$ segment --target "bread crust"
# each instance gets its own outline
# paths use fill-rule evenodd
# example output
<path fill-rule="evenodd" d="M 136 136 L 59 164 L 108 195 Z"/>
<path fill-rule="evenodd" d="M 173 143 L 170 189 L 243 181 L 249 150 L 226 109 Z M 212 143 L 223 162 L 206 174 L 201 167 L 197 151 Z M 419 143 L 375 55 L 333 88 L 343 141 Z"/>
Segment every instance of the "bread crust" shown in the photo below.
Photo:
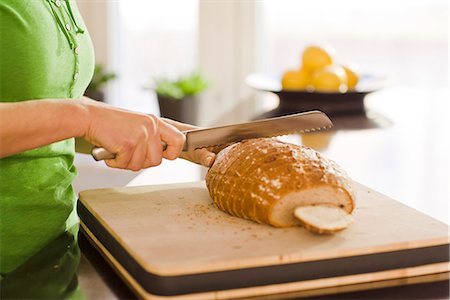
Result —
<path fill-rule="evenodd" d="M 354 198 L 349 179 L 345 171 L 332 161 L 324 157 L 318 152 L 310 148 L 283 142 L 273 138 L 261 138 L 248 140 L 231 145 L 218 153 L 215 162 L 206 175 L 206 183 L 210 194 L 217 207 L 232 215 L 247 219 L 280 227 L 288 225 L 272 220 L 272 211 L 275 205 L 287 195 L 296 192 L 327 186 L 331 187 L 344 194 L 347 200 L 341 207 L 350 214 L 354 208 Z"/>

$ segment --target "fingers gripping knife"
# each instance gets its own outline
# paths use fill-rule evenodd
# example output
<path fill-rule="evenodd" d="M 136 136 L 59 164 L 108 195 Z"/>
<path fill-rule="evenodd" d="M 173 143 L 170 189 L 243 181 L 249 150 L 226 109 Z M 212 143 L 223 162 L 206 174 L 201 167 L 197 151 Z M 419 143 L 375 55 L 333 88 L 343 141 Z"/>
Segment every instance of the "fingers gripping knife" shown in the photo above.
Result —
<path fill-rule="evenodd" d="M 331 128 L 333 125 L 327 115 L 319 111 L 309 111 L 311 112 L 298 113 L 290 115 L 278 117 L 238 124 L 187 131 L 182 132 L 186 135 L 186 141 L 182 151 L 191 151 L 200 148 L 230 144 L 244 140 L 253 138 L 272 137 L 296 133 L 307 133 Z M 115 154 L 103 148 L 93 148 L 92 155 L 96 161 L 115 158 Z M 167 149 L 167 144 L 162 142 L 163 149 Z"/>

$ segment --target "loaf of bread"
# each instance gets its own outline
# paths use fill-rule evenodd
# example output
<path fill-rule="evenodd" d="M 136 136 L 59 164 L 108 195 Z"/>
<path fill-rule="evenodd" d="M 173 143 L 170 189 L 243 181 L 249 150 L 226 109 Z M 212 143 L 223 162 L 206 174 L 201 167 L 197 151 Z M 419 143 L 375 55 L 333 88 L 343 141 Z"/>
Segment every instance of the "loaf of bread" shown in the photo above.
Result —
<path fill-rule="evenodd" d="M 220 209 L 232 215 L 262 223 L 268 224 L 278 227 L 285 227 L 303 225 L 309 230 L 319 233 L 329 233 L 343 229 L 351 223 L 351 213 L 354 208 L 354 198 L 349 179 L 345 172 L 335 163 L 311 148 L 286 143 L 273 138 L 261 138 L 248 140 L 231 145 L 218 153 L 215 162 L 206 175 L 206 183 L 210 194 L 216 206 Z M 347 220 L 334 220 L 333 224 L 337 224 L 336 228 L 330 225 L 330 216 L 339 218 L 348 216 Z M 329 209 L 340 209 L 338 214 Z M 305 212 L 301 210 L 306 208 L 306 218 Z"/>

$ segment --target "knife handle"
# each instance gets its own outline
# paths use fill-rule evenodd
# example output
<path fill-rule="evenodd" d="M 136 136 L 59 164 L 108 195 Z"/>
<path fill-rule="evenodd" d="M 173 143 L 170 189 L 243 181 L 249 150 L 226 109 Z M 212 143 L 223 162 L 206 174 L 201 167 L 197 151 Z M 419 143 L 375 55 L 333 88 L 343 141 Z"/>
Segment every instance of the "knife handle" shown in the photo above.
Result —
<path fill-rule="evenodd" d="M 105 160 L 110 159 L 114 159 L 116 156 L 116 154 L 111 152 L 104 148 L 100 147 L 94 147 L 91 152 L 92 157 L 97 161 Z M 166 150 L 168 145 L 167 144 L 166 142 L 162 141 L 161 144 L 162 146 L 162 150 L 164 151 Z"/>

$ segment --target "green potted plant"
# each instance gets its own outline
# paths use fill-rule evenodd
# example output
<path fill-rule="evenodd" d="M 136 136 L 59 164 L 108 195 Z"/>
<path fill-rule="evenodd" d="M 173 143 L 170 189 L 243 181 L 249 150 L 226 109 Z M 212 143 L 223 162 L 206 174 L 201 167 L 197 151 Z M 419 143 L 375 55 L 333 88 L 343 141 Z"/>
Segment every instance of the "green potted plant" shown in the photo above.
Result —
<path fill-rule="evenodd" d="M 199 72 L 193 72 L 193 73 L 177 78 L 179 79 L 172 80 L 165 78 L 161 78 L 155 79 L 154 91 L 156 92 L 160 110 L 161 116 L 173 119 L 184 123 L 197 124 L 198 103 L 197 95 L 204 91 L 209 85 L 209 84 Z"/>
<path fill-rule="evenodd" d="M 104 68 L 101 64 L 96 64 L 95 67 L 93 76 L 90 83 L 85 92 L 86 96 L 95 100 L 104 102 L 104 93 L 103 89 L 106 84 L 110 81 L 114 80 L 116 78 L 116 74 L 111 72 L 106 72 Z"/>

